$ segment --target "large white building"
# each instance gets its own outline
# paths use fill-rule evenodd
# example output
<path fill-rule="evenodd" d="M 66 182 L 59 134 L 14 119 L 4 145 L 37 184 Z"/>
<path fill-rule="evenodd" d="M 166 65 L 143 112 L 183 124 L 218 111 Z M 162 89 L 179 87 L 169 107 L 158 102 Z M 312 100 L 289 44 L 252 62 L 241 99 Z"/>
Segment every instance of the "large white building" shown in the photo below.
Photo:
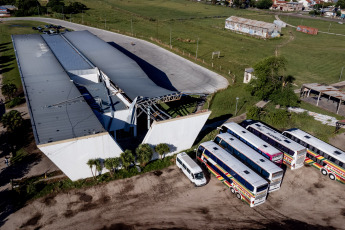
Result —
<path fill-rule="evenodd" d="M 54 35 L 16 35 L 12 37 L 20 73 L 29 109 L 34 136 L 38 148 L 54 162 L 70 179 L 75 180 L 92 176 L 89 168 L 86 163 L 89 159 L 96 158 L 104 159 L 119 156 L 123 151 L 120 142 L 124 140 L 130 141 L 139 138 L 144 143 L 155 145 L 161 143 L 167 143 L 174 153 L 191 147 L 202 127 L 210 115 L 210 111 L 201 112 L 181 117 L 173 118 L 159 107 L 159 103 L 178 100 L 186 94 L 172 87 L 160 84 L 159 79 L 152 80 L 135 61 L 127 56 L 119 50 L 87 31 L 80 31 Z"/>

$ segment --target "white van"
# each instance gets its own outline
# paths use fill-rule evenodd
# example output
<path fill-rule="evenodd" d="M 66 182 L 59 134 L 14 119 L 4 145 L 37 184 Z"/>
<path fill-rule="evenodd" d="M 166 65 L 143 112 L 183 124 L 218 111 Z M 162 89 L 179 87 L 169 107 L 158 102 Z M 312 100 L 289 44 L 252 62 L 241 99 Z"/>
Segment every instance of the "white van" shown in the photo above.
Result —
<path fill-rule="evenodd" d="M 194 161 L 184 152 L 181 153 L 176 156 L 176 164 L 184 173 L 189 179 L 191 182 L 195 184 L 195 186 L 202 186 L 206 184 L 206 179 L 204 175 L 202 170 L 198 164 Z"/>

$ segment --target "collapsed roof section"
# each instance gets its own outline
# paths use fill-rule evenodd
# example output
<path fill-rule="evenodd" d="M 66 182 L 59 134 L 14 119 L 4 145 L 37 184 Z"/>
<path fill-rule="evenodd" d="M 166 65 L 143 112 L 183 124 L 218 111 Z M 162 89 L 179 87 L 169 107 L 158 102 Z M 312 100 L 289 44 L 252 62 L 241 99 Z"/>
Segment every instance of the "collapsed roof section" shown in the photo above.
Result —
<path fill-rule="evenodd" d="M 146 98 L 150 98 L 178 93 L 176 91 L 172 91 L 161 87 L 155 84 L 146 74 L 135 61 L 96 36 L 87 31 L 77 31 L 75 32 L 67 33 L 63 35 L 74 46 L 91 62 L 106 74 L 114 84 L 124 92 L 132 102 L 135 98 L 139 96 Z"/>

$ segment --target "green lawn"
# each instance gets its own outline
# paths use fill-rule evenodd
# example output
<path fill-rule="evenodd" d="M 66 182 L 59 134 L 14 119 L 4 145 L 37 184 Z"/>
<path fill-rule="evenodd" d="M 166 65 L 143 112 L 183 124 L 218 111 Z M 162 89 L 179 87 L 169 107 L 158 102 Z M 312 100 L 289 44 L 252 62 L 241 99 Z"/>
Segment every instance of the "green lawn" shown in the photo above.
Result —
<path fill-rule="evenodd" d="M 11 35 L 20 34 L 39 33 L 31 28 L 39 25 L 37 22 L 17 21 L 14 22 L 6 22 L 0 23 L 0 63 L 3 75 L 4 75 L 3 84 L 10 83 L 14 83 L 19 89 L 21 86 L 21 82 L 15 56 L 11 38 Z M 40 25 L 44 25 L 43 23 Z"/>

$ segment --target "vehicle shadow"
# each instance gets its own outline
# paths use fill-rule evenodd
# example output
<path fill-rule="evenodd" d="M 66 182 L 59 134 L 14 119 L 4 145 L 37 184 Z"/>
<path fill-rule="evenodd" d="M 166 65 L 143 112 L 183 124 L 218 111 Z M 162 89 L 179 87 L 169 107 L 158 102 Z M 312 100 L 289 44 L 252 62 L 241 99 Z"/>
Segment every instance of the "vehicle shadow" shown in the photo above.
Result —
<path fill-rule="evenodd" d="M 159 86 L 172 91 L 177 91 L 177 89 L 173 86 L 171 82 L 165 73 L 149 63 L 135 55 L 119 45 L 113 42 L 108 42 L 108 44 L 109 44 L 123 53 L 127 56 L 134 60 L 154 83 Z"/>

